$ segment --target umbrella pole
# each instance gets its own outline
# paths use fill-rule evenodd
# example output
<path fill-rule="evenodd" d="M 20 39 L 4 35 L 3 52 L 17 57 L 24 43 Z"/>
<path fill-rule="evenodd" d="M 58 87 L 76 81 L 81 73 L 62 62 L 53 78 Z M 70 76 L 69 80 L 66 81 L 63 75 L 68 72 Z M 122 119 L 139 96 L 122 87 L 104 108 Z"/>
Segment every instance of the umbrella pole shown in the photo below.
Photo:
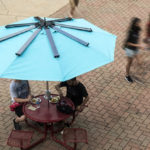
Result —
<path fill-rule="evenodd" d="M 51 94 L 49 90 L 49 85 L 47 80 L 46 82 L 46 89 L 45 98 L 48 102 L 48 108 L 49 106 L 49 101 L 51 97 Z"/>
<path fill-rule="evenodd" d="M 46 89 L 48 92 L 49 89 L 49 85 L 47 80 L 46 82 Z"/>

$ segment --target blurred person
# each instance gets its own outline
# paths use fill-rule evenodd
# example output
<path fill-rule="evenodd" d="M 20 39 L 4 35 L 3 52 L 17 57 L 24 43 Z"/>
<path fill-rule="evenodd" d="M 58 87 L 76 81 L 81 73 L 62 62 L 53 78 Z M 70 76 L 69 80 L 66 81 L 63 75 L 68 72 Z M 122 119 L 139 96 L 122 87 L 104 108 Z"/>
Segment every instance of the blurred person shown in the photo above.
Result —
<path fill-rule="evenodd" d="M 20 127 L 19 122 L 21 122 L 25 120 L 25 114 L 24 116 L 22 108 L 23 104 L 23 103 L 28 102 L 31 100 L 30 89 L 30 88 L 29 84 L 27 80 L 12 80 L 12 82 L 10 84 L 10 92 L 12 104 L 11 106 L 12 106 L 17 116 L 14 120 L 13 118 L 14 128 L 17 130 L 21 130 L 21 125 Z"/>
<path fill-rule="evenodd" d="M 82 105 L 86 103 L 88 100 L 89 99 L 87 91 L 84 85 L 75 78 L 68 80 L 64 82 L 62 82 L 55 86 L 55 87 L 58 92 L 60 96 L 64 96 L 63 95 L 61 88 L 64 87 L 68 88 L 67 89 L 66 94 L 66 98 L 67 96 L 70 100 L 71 99 L 75 106 L 75 110 L 80 111 Z"/>
<path fill-rule="evenodd" d="M 142 45 L 139 44 L 140 33 L 141 29 L 141 20 L 138 18 L 133 18 L 131 21 L 131 22 L 128 32 L 127 38 L 124 44 L 124 47 L 127 58 L 126 70 L 126 74 L 125 78 L 128 82 L 133 83 L 133 80 L 130 75 L 130 70 L 132 63 L 135 57 L 137 60 L 138 64 L 140 64 L 138 55 L 139 51 L 139 49 L 144 49 Z"/>
<path fill-rule="evenodd" d="M 71 17 L 72 18 L 74 14 L 74 12 L 76 8 L 77 6 L 78 8 L 79 0 L 69 0 L 70 6 L 70 12 L 69 17 Z"/>
<path fill-rule="evenodd" d="M 145 37 L 144 41 L 147 45 L 147 49 L 150 50 L 150 15 L 149 13 L 149 18 L 147 23 L 146 26 L 146 39 Z"/>

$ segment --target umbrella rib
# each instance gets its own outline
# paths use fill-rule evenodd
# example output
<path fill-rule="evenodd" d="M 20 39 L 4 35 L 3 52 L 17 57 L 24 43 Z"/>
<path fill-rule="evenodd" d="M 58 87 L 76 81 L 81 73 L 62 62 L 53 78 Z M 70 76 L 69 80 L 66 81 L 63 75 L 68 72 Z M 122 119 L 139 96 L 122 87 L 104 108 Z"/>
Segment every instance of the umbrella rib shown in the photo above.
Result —
<path fill-rule="evenodd" d="M 39 24 L 36 22 L 32 23 L 28 23 L 18 24 L 10 24 L 5 26 L 5 28 L 9 28 L 18 27 L 28 26 L 35 25 L 35 26 Z"/>
<path fill-rule="evenodd" d="M 56 31 L 74 40 L 85 46 L 88 46 L 89 44 L 89 43 L 84 41 L 81 39 L 80 39 L 77 37 L 65 31 L 58 28 L 59 27 L 51 26 L 51 28 L 52 28 Z"/>
<path fill-rule="evenodd" d="M 90 28 L 81 27 L 69 25 L 61 24 L 57 23 L 53 23 L 57 26 L 73 29 L 80 30 L 90 32 L 92 32 L 92 29 Z"/>
<path fill-rule="evenodd" d="M 58 19 L 47 21 L 47 23 L 56 22 L 60 22 L 69 21 L 73 19 L 70 17 L 65 17 L 67 18 L 59 19 Z"/>
<path fill-rule="evenodd" d="M 34 23 L 29 23 L 15 24 L 11 24 L 4 26 L 7 28 L 20 27 L 33 25 L 37 25 L 40 23 L 38 22 L 32 22 Z M 60 22 L 72 20 L 72 18 L 66 17 L 68 18 L 60 19 L 54 19 L 56 20 L 47 21 L 47 23 L 49 23 L 53 21 L 54 22 Z M 40 21 L 44 21 L 42 18 L 38 17 L 33 17 L 36 19 Z"/>
<path fill-rule="evenodd" d="M 46 34 L 47 36 L 52 49 L 53 54 L 55 58 L 59 57 L 59 54 L 53 39 L 51 32 L 49 28 L 44 28 L 46 32 Z"/>
<path fill-rule="evenodd" d="M 21 56 L 21 55 L 31 43 L 36 37 L 39 33 L 41 30 L 41 28 L 38 28 L 31 36 L 26 42 L 20 49 L 16 54 L 16 55 Z"/>
<path fill-rule="evenodd" d="M 45 18 L 43 19 L 38 16 L 37 16 L 33 18 L 39 21 L 39 26 L 43 27 L 46 26 L 46 22 Z"/>
<path fill-rule="evenodd" d="M 43 22 L 45 20 L 39 17 L 40 16 L 35 16 L 34 19 L 39 20 L 37 21 Z"/>
<path fill-rule="evenodd" d="M 11 38 L 26 32 L 31 30 L 35 28 L 36 28 L 36 26 L 32 26 L 28 28 L 22 30 L 8 35 L 4 37 L 0 38 L 0 42 Z"/>

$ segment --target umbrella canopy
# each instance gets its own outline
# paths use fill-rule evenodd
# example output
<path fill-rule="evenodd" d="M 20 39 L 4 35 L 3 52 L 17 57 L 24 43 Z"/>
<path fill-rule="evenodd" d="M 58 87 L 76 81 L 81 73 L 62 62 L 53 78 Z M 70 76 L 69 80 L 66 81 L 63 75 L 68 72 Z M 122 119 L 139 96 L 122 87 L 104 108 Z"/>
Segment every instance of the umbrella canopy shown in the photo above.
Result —
<path fill-rule="evenodd" d="M 13 27 L 6 28 L 7 26 L 0 27 L 0 78 L 6 78 L 26 80 L 56 81 L 64 81 L 80 75 L 87 72 L 109 63 L 114 60 L 114 53 L 116 38 L 116 36 L 105 31 L 99 28 L 94 25 L 83 19 L 68 19 L 68 21 L 64 21 L 62 26 L 54 26 L 53 22 L 48 22 L 51 28 L 40 28 L 41 26 L 37 28 L 37 24 L 35 25 L 31 24 L 31 26 Z M 36 33 L 34 32 L 38 32 L 34 40 L 26 47 L 25 51 L 21 55 L 17 53 L 23 46 L 26 41 L 28 42 L 28 39 Z M 64 24 L 74 26 L 85 27 L 92 31 L 79 30 L 63 27 Z M 37 23 L 37 19 L 33 17 L 21 21 L 16 23 Z M 66 32 L 74 36 L 79 38 L 79 41 L 69 38 L 60 32 L 61 31 Z M 23 33 L 13 37 L 9 38 L 7 36 L 11 34 L 22 31 L 23 30 L 28 30 Z M 51 35 L 55 44 L 56 45 L 52 45 L 49 41 L 48 35 Z M 54 57 L 53 49 L 58 49 L 54 53 L 59 56 Z M 54 20 L 51 18 L 46 18 L 46 20 Z M 47 30 L 51 33 L 47 35 Z M 5 41 L 3 38 L 7 37 Z"/>

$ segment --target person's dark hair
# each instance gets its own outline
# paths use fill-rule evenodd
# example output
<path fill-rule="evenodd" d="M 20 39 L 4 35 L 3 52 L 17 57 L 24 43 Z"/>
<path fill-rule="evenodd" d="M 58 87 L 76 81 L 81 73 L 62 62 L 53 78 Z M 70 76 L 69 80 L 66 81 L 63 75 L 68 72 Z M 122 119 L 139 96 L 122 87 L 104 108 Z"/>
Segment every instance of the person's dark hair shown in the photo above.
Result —
<path fill-rule="evenodd" d="M 135 17 L 136 18 L 132 18 L 131 23 L 129 28 L 129 32 L 128 30 L 129 34 L 131 32 L 137 32 L 142 29 L 138 26 L 137 27 L 137 23 L 141 21 L 140 19 Z"/>
<path fill-rule="evenodd" d="M 73 81 L 76 81 L 76 77 L 75 77 L 69 80 Z"/>
<path fill-rule="evenodd" d="M 127 41 L 129 37 L 133 34 L 139 34 L 139 32 L 141 29 L 141 27 L 137 26 L 137 23 L 141 21 L 139 18 L 133 17 L 135 18 L 132 18 L 129 28 L 127 33 L 127 37 L 124 42 L 122 48 L 123 46 L 123 49 L 126 47 Z"/>

